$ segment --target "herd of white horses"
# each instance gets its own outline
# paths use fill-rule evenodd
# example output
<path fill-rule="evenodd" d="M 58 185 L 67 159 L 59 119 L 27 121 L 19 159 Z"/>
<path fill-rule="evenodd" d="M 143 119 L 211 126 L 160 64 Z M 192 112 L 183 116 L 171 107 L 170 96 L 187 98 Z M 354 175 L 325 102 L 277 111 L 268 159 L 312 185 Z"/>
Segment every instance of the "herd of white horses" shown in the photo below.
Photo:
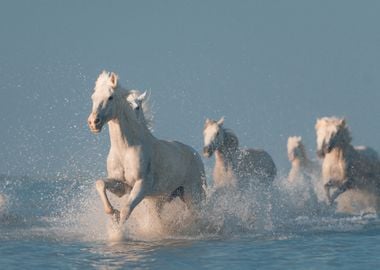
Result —
<path fill-rule="evenodd" d="M 92 101 L 92 110 L 88 118 L 89 129 L 94 133 L 99 133 L 104 125 L 108 123 L 111 146 L 107 160 L 108 178 L 96 181 L 96 186 L 105 210 L 117 223 L 122 224 L 127 220 L 136 206 L 146 197 L 157 201 L 157 207 L 178 197 L 183 201 L 191 212 L 197 211 L 206 196 L 206 178 L 203 162 L 198 152 L 191 147 L 180 142 L 160 140 L 151 133 L 151 118 L 149 114 L 146 94 L 135 90 L 127 90 L 121 86 L 115 73 L 103 71 L 96 81 Z M 308 158 L 301 137 L 288 137 L 288 156 L 292 166 L 288 176 L 288 182 L 292 183 L 312 177 L 317 177 L 327 204 L 332 204 L 343 194 L 351 191 L 358 192 L 371 199 L 376 210 L 380 209 L 380 159 L 375 151 L 366 147 L 355 147 L 351 145 L 351 136 L 345 120 L 333 117 L 325 117 L 317 120 L 315 127 L 317 140 L 318 161 L 313 161 Z M 213 172 L 213 185 L 217 188 L 230 187 L 242 190 L 252 185 L 263 186 L 270 186 L 276 177 L 277 169 L 270 155 L 263 150 L 245 149 L 240 148 L 238 138 L 233 131 L 223 126 L 224 118 L 217 121 L 207 119 L 203 130 L 204 140 L 203 155 L 208 158 L 215 154 L 215 164 Z M 119 211 L 113 207 L 107 195 L 107 190 L 119 197 L 127 196 L 126 202 Z"/>

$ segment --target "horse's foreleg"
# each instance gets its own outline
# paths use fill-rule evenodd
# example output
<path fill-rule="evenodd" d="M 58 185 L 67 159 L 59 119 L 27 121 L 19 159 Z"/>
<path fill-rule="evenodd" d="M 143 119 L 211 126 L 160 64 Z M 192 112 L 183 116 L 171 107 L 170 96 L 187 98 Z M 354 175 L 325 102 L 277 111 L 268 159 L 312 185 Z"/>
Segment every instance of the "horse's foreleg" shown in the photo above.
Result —
<path fill-rule="evenodd" d="M 102 201 L 104 208 L 105 213 L 108 214 L 113 214 L 114 212 L 114 210 L 107 196 L 106 191 L 106 185 L 105 181 L 101 180 L 97 180 L 96 183 L 96 188 L 99 195 Z"/>
<path fill-rule="evenodd" d="M 333 201 L 330 194 L 330 189 L 333 185 L 331 180 L 329 180 L 324 186 L 324 191 L 325 189 L 326 196 L 330 205 L 334 202 Z"/>
<path fill-rule="evenodd" d="M 349 178 L 348 180 L 345 181 L 342 185 L 338 187 L 336 191 L 332 194 L 330 200 L 331 198 L 331 203 L 335 201 L 337 198 L 339 196 L 350 188 L 350 185 L 352 181 L 351 182 Z"/>
<path fill-rule="evenodd" d="M 120 224 L 123 224 L 129 217 L 134 208 L 141 202 L 145 195 L 144 182 L 141 178 L 140 180 L 136 181 L 131 191 L 126 205 L 121 209 L 120 214 Z"/>
<path fill-rule="evenodd" d="M 96 188 L 99 195 L 103 203 L 104 209 L 107 214 L 114 214 L 116 210 L 113 208 L 110 202 L 106 193 L 107 188 L 110 192 L 111 192 L 115 194 L 120 197 L 126 193 L 126 191 L 124 183 L 120 181 L 114 180 L 97 180 L 96 183 Z"/>
<path fill-rule="evenodd" d="M 201 206 L 203 197 L 203 192 L 204 192 L 203 188 L 198 189 L 190 186 L 185 186 L 184 189 L 182 196 L 182 199 L 186 205 L 187 208 L 191 215 L 191 216 L 195 217 L 199 212 L 201 210 Z"/>

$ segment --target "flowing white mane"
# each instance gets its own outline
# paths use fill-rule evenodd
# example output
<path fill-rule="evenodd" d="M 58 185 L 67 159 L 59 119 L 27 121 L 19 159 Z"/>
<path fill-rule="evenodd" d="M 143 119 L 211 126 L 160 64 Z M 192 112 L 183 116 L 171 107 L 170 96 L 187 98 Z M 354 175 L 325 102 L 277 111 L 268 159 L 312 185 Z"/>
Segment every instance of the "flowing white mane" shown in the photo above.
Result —
<path fill-rule="evenodd" d="M 288 151 L 294 151 L 295 148 L 296 150 L 296 148 L 301 146 L 302 147 L 301 145 L 303 145 L 302 142 L 302 138 L 299 136 L 292 136 L 288 138 L 288 142 L 287 147 L 288 147 Z"/>
<path fill-rule="evenodd" d="M 112 86 L 110 82 L 110 73 L 106 71 L 102 71 L 102 72 L 98 77 L 95 83 L 95 89 L 110 89 Z"/>
<path fill-rule="evenodd" d="M 204 186 L 206 185 L 204 167 L 199 154 L 191 147 L 175 141 L 165 141 L 157 139 L 149 130 L 153 117 L 151 113 L 149 104 L 146 100 L 146 94 L 138 91 L 125 89 L 118 84 L 118 76 L 114 73 L 102 72 L 96 82 L 94 92 L 91 97 L 93 106 L 88 119 L 89 128 L 95 134 L 101 132 L 103 126 L 107 123 L 111 143 L 107 161 L 108 178 L 97 180 L 96 187 L 102 201 L 105 213 L 112 215 L 115 222 L 121 225 L 127 220 L 136 206 L 146 197 L 155 204 L 157 209 L 166 200 L 171 201 L 177 196 L 185 203 L 190 212 L 197 209 L 205 196 Z M 128 200 L 121 202 L 120 210 L 114 208 L 109 200 L 106 192 L 107 190 L 119 196 L 128 195 Z"/>
<path fill-rule="evenodd" d="M 292 160 L 296 158 L 304 158 L 306 157 L 306 153 L 305 148 L 302 142 L 302 137 L 298 136 L 291 136 L 288 138 L 287 147 L 287 148 L 289 160 Z"/>
<path fill-rule="evenodd" d="M 322 181 L 326 196 L 331 205 L 339 197 L 345 193 L 348 194 L 337 201 L 339 211 L 352 212 L 356 209 L 362 212 L 363 209 L 368 207 L 372 209 L 380 208 L 380 190 L 379 186 L 380 174 L 380 163 L 377 153 L 373 149 L 366 147 L 354 147 L 351 143 L 351 134 L 344 118 L 333 117 L 325 117 L 317 120 L 316 124 L 317 142 L 318 151 L 323 159 L 322 168 Z M 371 197 L 375 199 L 368 199 Z"/>
<path fill-rule="evenodd" d="M 126 106 L 134 112 L 136 117 L 139 122 L 143 124 L 151 131 L 153 131 L 153 115 L 149 101 L 150 94 L 147 97 L 146 92 L 143 93 L 137 90 L 133 90 L 127 89 L 118 83 L 118 76 L 112 72 L 102 71 L 96 80 L 93 97 L 96 101 L 96 105 L 99 105 L 101 101 L 104 106 L 109 103 L 116 96 L 121 97 L 122 107 Z"/>
<path fill-rule="evenodd" d="M 344 118 L 339 118 L 334 116 L 332 117 L 325 117 L 318 119 L 316 123 L 315 128 L 317 135 L 317 149 L 321 149 L 324 143 L 328 141 L 339 132 L 339 140 L 346 143 L 350 143 L 352 138 L 351 133 L 348 127 Z"/>

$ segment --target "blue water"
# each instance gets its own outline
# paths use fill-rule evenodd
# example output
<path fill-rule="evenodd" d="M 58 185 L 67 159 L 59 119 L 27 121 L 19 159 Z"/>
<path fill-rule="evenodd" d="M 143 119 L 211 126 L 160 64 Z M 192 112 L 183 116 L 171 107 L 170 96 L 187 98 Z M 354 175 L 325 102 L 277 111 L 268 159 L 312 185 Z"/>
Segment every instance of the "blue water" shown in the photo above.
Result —
<path fill-rule="evenodd" d="M 350 215 L 337 213 L 328 207 L 314 205 L 305 212 L 297 212 L 286 201 L 290 198 L 278 190 L 265 206 L 250 196 L 239 196 L 236 201 L 231 194 L 219 194 L 205 206 L 208 213 L 201 217 L 207 221 L 195 230 L 182 231 L 157 237 L 144 237 L 134 232 L 136 224 L 127 224 L 128 229 L 123 239 L 116 241 L 110 240 L 107 230 L 107 217 L 103 214 L 91 180 L 82 178 L 74 179 L 58 178 L 53 180 L 47 178 L 38 180 L 28 177 L 17 177 L 1 176 L 0 181 L 0 190 L 3 197 L 3 205 L 0 209 L 0 269 L 125 269 L 129 268 L 146 269 L 333 269 L 380 269 L 380 218 L 375 214 Z M 254 223 L 249 219 L 251 212 L 269 212 L 258 216 Z"/>

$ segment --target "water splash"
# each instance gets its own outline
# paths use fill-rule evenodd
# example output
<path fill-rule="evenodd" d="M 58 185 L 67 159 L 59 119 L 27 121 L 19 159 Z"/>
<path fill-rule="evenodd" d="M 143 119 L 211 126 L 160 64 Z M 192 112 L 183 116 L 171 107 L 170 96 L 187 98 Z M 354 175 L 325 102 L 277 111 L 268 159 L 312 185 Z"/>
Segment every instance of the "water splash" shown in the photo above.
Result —
<path fill-rule="evenodd" d="M 123 228 L 115 226 L 110 217 L 105 214 L 95 189 L 93 181 L 82 177 L 72 178 L 60 176 L 59 180 L 43 179 L 38 180 L 25 177 L 20 178 L 2 177 L 0 187 L 0 225 L 3 233 L 2 237 L 46 237 L 62 240 L 102 241 L 117 242 L 127 239 L 150 241 L 165 239 L 202 239 L 265 235 L 278 235 L 283 238 L 294 234 L 327 231 L 341 231 L 354 230 L 380 223 L 377 214 L 367 211 L 360 211 L 350 215 L 337 213 L 335 208 L 328 205 L 323 201 L 323 197 L 312 182 L 292 186 L 283 178 L 279 177 L 271 188 L 253 187 L 240 191 L 230 188 L 216 189 L 212 187 L 207 188 L 207 199 L 202 204 L 200 212 L 194 217 L 179 198 L 165 204 L 158 211 L 154 201 L 146 199 L 136 208 Z M 120 199 L 110 194 L 111 202 L 117 207 L 121 206 L 126 198 Z"/>

